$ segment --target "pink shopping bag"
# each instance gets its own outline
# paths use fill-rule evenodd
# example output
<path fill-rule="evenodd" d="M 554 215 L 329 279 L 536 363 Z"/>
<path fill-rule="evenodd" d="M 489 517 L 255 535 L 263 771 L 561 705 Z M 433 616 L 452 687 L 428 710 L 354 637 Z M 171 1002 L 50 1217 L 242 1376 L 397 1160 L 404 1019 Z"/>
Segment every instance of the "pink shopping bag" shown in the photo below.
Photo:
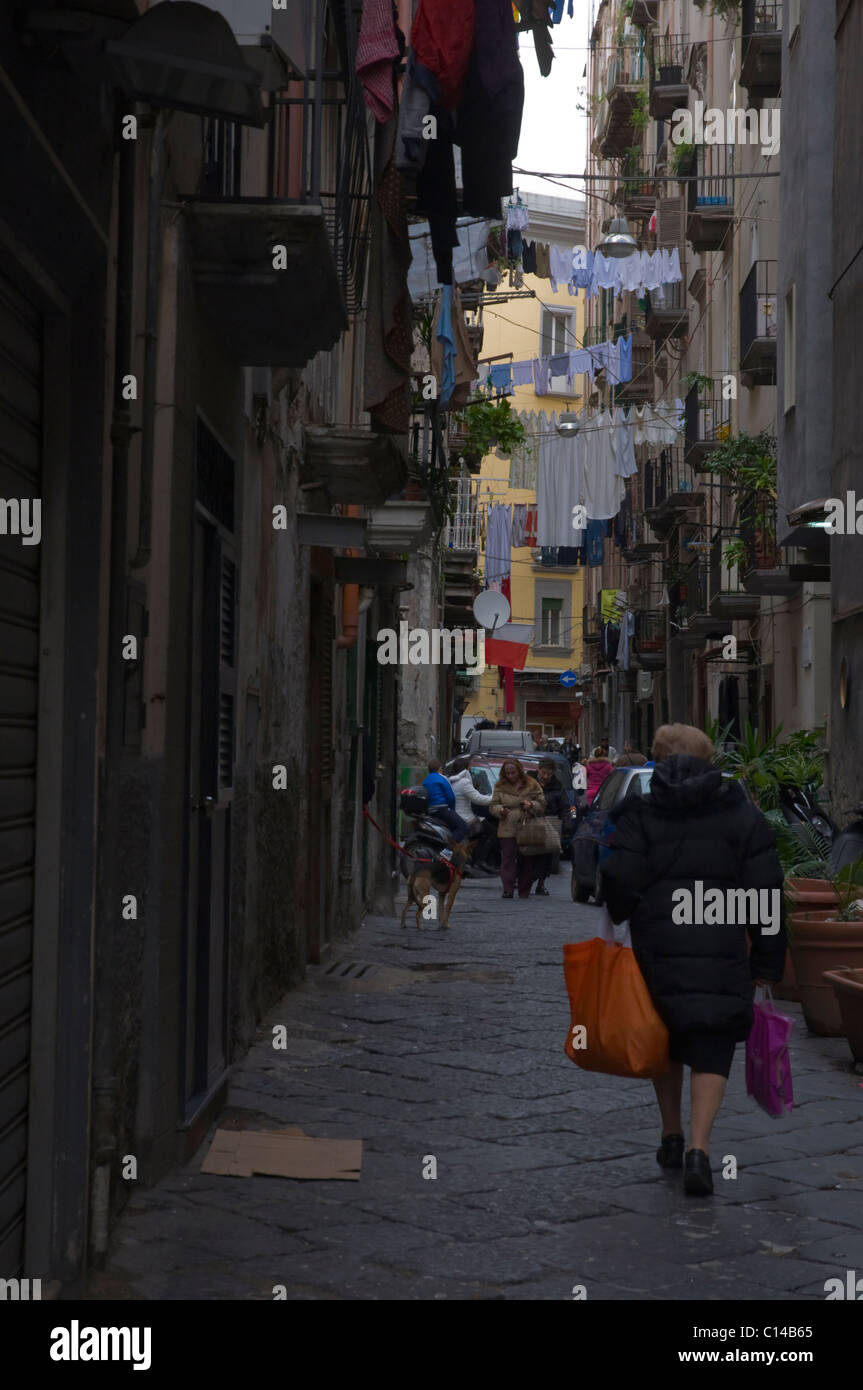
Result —
<path fill-rule="evenodd" d="M 754 1022 L 746 1044 L 746 1076 L 747 1092 L 770 1116 L 779 1117 L 793 1109 L 793 1092 L 789 1053 L 789 1041 L 793 1023 L 792 1019 L 776 1010 L 770 998 L 754 1004 Z"/>

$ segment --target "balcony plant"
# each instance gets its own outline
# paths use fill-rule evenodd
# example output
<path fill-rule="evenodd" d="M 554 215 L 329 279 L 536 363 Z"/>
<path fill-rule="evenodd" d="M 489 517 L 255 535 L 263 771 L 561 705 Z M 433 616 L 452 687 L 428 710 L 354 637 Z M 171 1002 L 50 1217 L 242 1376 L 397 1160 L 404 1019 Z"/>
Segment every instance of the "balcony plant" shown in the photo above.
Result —
<path fill-rule="evenodd" d="M 672 174 L 683 176 L 691 175 L 696 172 L 696 148 L 693 143 L 683 142 L 674 145 L 669 167 Z"/>
<path fill-rule="evenodd" d="M 473 403 L 451 418 L 456 427 L 467 427 L 463 452 L 467 461 L 478 462 L 495 448 L 506 455 L 525 442 L 525 427 L 512 410 L 507 399 L 497 401 L 488 400 Z"/>

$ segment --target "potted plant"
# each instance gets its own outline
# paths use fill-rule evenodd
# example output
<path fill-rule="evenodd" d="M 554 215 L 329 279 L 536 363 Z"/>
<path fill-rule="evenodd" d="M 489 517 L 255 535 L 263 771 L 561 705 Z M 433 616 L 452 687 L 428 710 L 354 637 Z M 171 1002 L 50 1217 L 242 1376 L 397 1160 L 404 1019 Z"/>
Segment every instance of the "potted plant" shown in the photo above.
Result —
<path fill-rule="evenodd" d="M 774 832 L 778 855 L 784 876 L 785 921 L 786 933 L 790 945 L 798 914 L 808 914 L 809 918 L 830 918 L 838 902 L 836 890 L 828 879 L 830 848 L 828 840 L 806 824 L 791 827 L 779 810 L 767 810 L 765 815 Z M 792 950 L 787 952 L 782 980 L 775 988 L 776 997 L 799 1002 L 801 998 Z"/>
<path fill-rule="evenodd" d="M 670 170 L 673 175 L 687 176 L 695 173 L 697 157 L 695 143 L 687 142 L 675 143 L 670 162 Z"/>
<path fill-rule="evenodd" d="M 834 970 L 825 972 L 825 980 L 830 982 L 834 992 L 842 1021 L 843 1031 L 848 1040 L 853 1058 L 859 1064 L 863 1065 L 863 968 L 838 967 Z"/>
<path fill-rule="evenodd" d="M 841 968 L 863 970 L 863 858 L 841 870 L 832 881 L 838 901 L 826 917 L 811 912 L 794 915 L 790 945 L 805 1019 L 810 1031 L 821 1036 L 844 1036 L 844 1022 L 831 975 Z"/>

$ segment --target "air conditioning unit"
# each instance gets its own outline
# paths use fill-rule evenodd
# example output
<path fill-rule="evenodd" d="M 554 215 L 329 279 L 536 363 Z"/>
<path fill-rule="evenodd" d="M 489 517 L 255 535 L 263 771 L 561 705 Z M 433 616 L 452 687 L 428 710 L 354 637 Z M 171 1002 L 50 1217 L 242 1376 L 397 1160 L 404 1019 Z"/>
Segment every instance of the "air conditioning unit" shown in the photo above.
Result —
<path fill-rule="evenodd" d="M 636 700 L 648 700 L 652 698 L 654 677 L 651 672 L 641 670 L 637 672 L 636 691 Z"/>

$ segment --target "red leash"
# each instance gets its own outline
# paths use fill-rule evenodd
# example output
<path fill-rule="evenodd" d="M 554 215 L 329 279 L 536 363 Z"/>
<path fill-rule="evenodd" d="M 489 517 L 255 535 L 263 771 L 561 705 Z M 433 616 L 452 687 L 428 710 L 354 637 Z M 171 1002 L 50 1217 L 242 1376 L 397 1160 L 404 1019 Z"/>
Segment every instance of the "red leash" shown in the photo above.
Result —
<path fill-rule="evenodd" d="M 363 815 L 390 845 L 406 858 L 415 863 L 435 863 L 433 858 L 426 859 L 410 855 L 377 824 L 365 804 L 363 810 Z M 448 869 L 450 876 L 447 887 L 451 886 L 453 875 L 458 874 L 461 878 L 464 872 L 458 869 L 446 859 L 441 859 Z"/>

